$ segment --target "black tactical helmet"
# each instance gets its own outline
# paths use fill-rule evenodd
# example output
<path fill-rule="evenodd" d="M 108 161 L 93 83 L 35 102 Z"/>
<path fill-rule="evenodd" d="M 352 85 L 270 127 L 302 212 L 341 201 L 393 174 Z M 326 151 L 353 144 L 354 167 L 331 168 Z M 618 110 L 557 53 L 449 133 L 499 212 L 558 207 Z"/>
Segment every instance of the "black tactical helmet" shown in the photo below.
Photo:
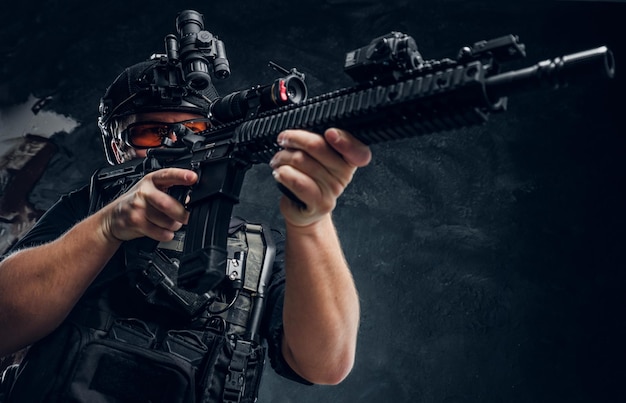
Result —
<path fill-rule="evenodd" d="M 219 96 L 211 82 L 205 89 L 199 90 L 192 88 L 185 82 L 183 73 L 179 63 L 174 64 L 168 62 L 167 57 L 162 57 L 138 63 L 125 69 L 113 82 L 107 89 L 100 102 L 98 124 L 101 130 L 106 156 L 110 164 L 116 163 L 110 145 L 113 135 L 111 128 L 111 122 L 119 118 L 139 113 L 166 111 L 174 111 L 194 113 L 208 117 L 209 105 Z"/>

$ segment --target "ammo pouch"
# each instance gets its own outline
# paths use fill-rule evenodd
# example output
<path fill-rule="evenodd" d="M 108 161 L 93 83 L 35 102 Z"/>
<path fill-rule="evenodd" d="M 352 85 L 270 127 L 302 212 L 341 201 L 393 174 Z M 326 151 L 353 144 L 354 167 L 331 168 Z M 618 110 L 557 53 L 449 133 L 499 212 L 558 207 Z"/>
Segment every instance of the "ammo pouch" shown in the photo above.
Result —
<path fill-rule="evenodd" d="M 160 341 L 147 323 L 136 320 L 118 320 L 105 332 L 71 324 L 65 324 L 43 342 L 32 348 L 22 365 L 21 371 L 7 402 L 86 402 L 93 403 L 116 402 L 191 403 L 204 402 L 255 402 L 265 358 L 265 349 L 256 343 L 225 336 L 221 331 L 207 330 L 203 331 L 169 330 Z M 51 358 L 48 349 L 64 343 L 68 355 L 55 352 Z M 239 385 L 246 385 L 242 393 Z"/>
<path fill-rule="evenodd" d="M 171 328 L 145 320 L 119 317 L 105 309 L 79 304 L 64 323 L 52 333 L 32 346 L 20 365 L 17 377 L 5 402 L 35 403 L 78 402 L 101 403 L 107 402 L 218 403 L 251 403 L 256 401 L 265 359 L 265 348 L 256 336 L 263 305 L 263 288 L 273 267 L 255 268 L 256 263 L 247 260 L 249 273 L 255 273 L 256 282 L 261 285 L 253 292 L 244 286 L 238 300 L 218 315 L 212 314 L 203 319 L 202 326 L 193 325 Z M 237 231 L 239 235 L 234 236 L 235 249 L 246 247 L 241 243 L 243 231 Z M 273 244 L 267 233 L 271 260 L 258 260 L 273 263 Z M 248 255 L 259 255 L 257 248 L 250 248 Z M 242 278 L 243 283 L 250 286 L 249 278 Z"/>

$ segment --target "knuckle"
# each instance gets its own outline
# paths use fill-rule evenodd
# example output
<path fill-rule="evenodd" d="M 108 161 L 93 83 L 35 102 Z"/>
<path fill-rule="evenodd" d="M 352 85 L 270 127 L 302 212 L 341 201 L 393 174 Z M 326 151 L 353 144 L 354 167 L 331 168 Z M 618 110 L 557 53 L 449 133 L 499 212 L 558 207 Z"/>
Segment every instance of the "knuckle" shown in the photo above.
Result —
<path fill-rule="evenodd" d="M 345 174 L 340 180 L 342 185 L 344 189 L 351 183 L 354 177 L 355 172 L 356 174 L 356 169 L 352 169 L 345 173 Z"/>
<path fill-rule="evenodd" d="M 326 203 L 325 203 L 323 207 L 323 211 L 324 213 L 329 212 L 334 210 L 336 206 L 336 199 L 333 198 Z"/>
<path fill-rule="evenodd" d="M 171 231 L 175 232 L 181 229 L 183 224 L 175 220 L 169 228 Z"/>
<path fill-rule="evenodd" d="M 342 194 L 345 189 L 345 186 L 342 184 L 338 182 L 335 182 L 331 184 L 330 188 L 331 192 L 334 197 L 335 198 Z"/>
<path fill-rule="evenodd" d="M 311 136 L 307 137 L 306 145 L 307 149 L 311 150 L 313 152 L 319 152 L 323 151 L 329 146 L 323 137 L 318 135 L 313 135 L 315 136 Z"/>
<path fill-rule="evenodd" d="M 294 152 L 293 152 L 291 157 L 290 160 L 291 164 L 294 165 L 300 166 L 304 164 L 306 160 L 306 157 L 303 151 L 296 151 Z"/>
<path fill-rule="evenodd" d="M 141 225 L 144 220 L 144 214 L 141 213 L 137 210 L 132 210 L 127 216 L 125 219 L 129 227 L 137 227 Z"/>
<path fill-rule="evenodd" d="M 296 177 L 291 180 L 290 186 L 294 192 L 301 192 L 305 190 L 306 189 L 306 185 L 305 181 L 302 178 Z"/>
<path fill-rule="evenodd" d="M 161 211 L 166 211 L 168 207 L 168 198 L 164 197 L 155 197 L 150 200 L 150 203 L 156 210 Z"/>

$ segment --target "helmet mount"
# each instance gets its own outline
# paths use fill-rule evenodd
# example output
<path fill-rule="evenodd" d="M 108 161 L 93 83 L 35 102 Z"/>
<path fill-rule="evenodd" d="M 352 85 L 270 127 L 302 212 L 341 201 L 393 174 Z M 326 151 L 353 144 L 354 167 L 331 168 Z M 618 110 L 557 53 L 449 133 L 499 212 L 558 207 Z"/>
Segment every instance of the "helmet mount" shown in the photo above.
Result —
<path fill-rule="evenodd" d="M 220 79 L 227 78 L 230 72 L 222 41 L 204 29 L 203 15 L 191 10 L 186 10 L 178 14 L 176 25 L 181 39 L 170 33 L 165 38 L 165 54 L 156 54 L 149 59 L 126 68 L 107 89 L 100 101 L 98 124 L 101 131 L 107 160 L 112 164 L 117 163 L 110 145 L 114 135 L 111 129 L 113 120 L 140 113 L 172 111 L 193 113 L 208 117 L 209 109 L 212 101 L 219 97 L 208 72 L 212 70 L 213 76 Z"/>

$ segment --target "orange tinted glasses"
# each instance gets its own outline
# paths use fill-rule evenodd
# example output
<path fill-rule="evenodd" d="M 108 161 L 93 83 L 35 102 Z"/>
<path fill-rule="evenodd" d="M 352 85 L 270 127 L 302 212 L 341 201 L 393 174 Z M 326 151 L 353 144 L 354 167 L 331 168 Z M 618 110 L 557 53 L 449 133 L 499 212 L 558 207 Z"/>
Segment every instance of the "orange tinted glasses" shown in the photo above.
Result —
<path fill-rule="evenodd" d="M 146 121 L 134 123 L 128 126 L 121 134 L 124 141 L 128 146 L 138 149 L 143 149 L 161 147 L 163 144 L 163 139 L 168 138 L 173 134 L 175 134 L 174 130 L 177 125 L 182 125 L 196 133 L 204 131 L 211 127 L 210 119 L 194 119 L 178 122 L 170 123 L 151 121 Z"/>

